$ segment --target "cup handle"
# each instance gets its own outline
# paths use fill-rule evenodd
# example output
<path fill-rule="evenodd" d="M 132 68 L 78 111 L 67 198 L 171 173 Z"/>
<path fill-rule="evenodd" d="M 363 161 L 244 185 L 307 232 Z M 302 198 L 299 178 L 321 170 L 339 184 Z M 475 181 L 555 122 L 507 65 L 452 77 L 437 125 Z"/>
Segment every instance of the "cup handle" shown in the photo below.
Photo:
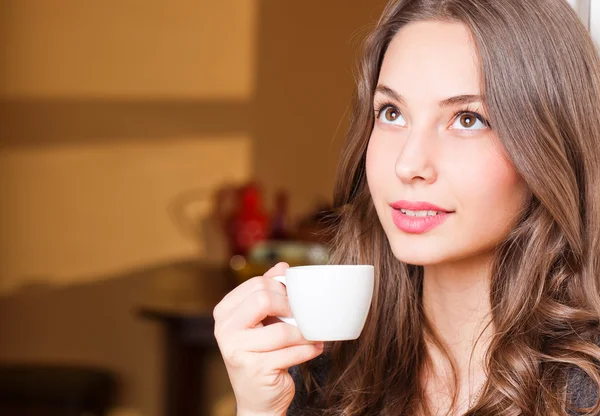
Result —
<path fill-rule="evenodd" d="M 292 325 L 298 327 L 296 320 L 292 317 L 283 317 L 277 316 L 277 318 L 284 322 Z M 286 281 L 286 277 L 284 276 L 276 276 L 272 278 L 281 283 L 285 286 L 287 286 Z"/>

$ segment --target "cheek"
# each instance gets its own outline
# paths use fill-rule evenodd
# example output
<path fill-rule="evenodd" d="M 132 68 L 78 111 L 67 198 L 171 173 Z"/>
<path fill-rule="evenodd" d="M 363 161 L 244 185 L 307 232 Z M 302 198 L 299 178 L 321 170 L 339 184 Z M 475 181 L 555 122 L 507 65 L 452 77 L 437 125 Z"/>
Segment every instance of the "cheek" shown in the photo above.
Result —
<path fill-rule="evenodd" d="M 381 178 L 387 162 L 382 159 L 382 155 L 378 145 L 380 145 L 374 136 L 372 135 L 369 140 L 366 155 L 365 166 L 367 181 L 371 195 L 374 196 L 379 194 L 382 181 L 378 178 Z"/>
<path fill-rule="evenodd" d="M 365 167 L 368 187 L 377 211 L 381 209 L 381 204 L 386 205 L 387 198 L 397 194 L 398 188 L 398 179 L 395 174 L 395 164 L 398 151 L 391 146 L 393 143 L 392 138 L 379 134 L 373 133 L 370 137 L 366 153 Z"/>
<path fill-rule="evenodd" d="M 525 201 L 526 187 L 509 161 L 505 159 L 503 155 L 495 152 L 483 157 L 484 153 L 479 153 L 480 157 L 471 159 L 472 163 L 466 164 L 460 178 L 455 178 L 455 192 L 460 195 L 458 199 L 466 215 L 463 219 L 477 219 L 477 223 L 472 224 L 479 227 L 484 222 L 488 230 L 504 234 L 511 228 Z"/>

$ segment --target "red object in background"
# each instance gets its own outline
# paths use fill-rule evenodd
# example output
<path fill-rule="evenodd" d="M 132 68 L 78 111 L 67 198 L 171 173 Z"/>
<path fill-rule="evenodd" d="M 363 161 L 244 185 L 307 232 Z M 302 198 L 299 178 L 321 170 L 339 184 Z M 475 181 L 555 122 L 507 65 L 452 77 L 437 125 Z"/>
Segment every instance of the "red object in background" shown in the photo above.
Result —
<path fill-rule="evenodd" d="M 229 224 L 229 233 L 232 255 L 247 255 L 251 247 L 257 243 L 266 240 L 268 233 L 269 219 L 263 207 L 261 195 L 259 188 L 255 183 L 251 183 L 242 187 L 238 191 L 237 203 L 232 217 Z"/>

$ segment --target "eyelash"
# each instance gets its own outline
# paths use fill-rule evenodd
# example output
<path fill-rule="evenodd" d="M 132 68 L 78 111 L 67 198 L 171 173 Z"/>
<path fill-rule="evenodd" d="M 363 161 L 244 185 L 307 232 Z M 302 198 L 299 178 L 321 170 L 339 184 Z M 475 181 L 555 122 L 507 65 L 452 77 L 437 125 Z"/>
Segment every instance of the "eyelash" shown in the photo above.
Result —
<path fill-rule="evenodd" d="M 490 122 L 479 113 L 470 109 L 468 106 L 463 109 L 455 113 L 452 118 L 453 121 L 459 117 L 465 114 L 472 115 L 474 116 L 486 126 L 491 128 Z M 401 113 L 397 107 L 397 106 L 390 102 L 384 102 L 376 105 L 375 116 L 377 118 L 379 117 L 381 112 L 385 110 L 389 107 L 396 109 L 397 111 Z"/>

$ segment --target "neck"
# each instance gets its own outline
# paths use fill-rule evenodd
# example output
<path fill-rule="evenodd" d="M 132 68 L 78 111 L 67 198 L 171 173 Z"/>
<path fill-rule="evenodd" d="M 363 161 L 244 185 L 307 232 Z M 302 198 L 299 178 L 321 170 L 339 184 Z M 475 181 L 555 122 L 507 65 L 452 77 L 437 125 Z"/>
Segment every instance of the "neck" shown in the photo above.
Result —
<path fill-rule="evenodd" d="M 490 335 L 494 329 L 490 326 L 486 328 L 491 316 L 491 309 L 489 295 L 489 290 L 491 271 L 491 258 L 479 258 L 458 263 L 424 266 L 423 295 L 423 308 L 426 316 L 443 343 L 455 359 L 461 373 L 468 372 L 468 366 L 473 370 L 473 366 L 481 368 L 484 354 L 489 344 Z"/>
<path fill-rule="evenodd" d="M 486 259 L 479 258 L 475 261 L 429 266 L 424 266 L 423 295 L 423 306 L 425 315 L 442 343 L 456 365 L 458 381 L 458 409 L 464 413 L 485 381 L 484 359 L 493 330 L 491 326 L 485 326 L 490 322 L 491 312 L 489 293 L 491 270 L 491 258 Z M 430 406 L 435 409 L 448 409 L 450 405 L 449 399 L 454 393 L 450 366 L 445 354 L 433 343 L 427 341 L 427 347 L 432 366 L 423 375 Z"/>

